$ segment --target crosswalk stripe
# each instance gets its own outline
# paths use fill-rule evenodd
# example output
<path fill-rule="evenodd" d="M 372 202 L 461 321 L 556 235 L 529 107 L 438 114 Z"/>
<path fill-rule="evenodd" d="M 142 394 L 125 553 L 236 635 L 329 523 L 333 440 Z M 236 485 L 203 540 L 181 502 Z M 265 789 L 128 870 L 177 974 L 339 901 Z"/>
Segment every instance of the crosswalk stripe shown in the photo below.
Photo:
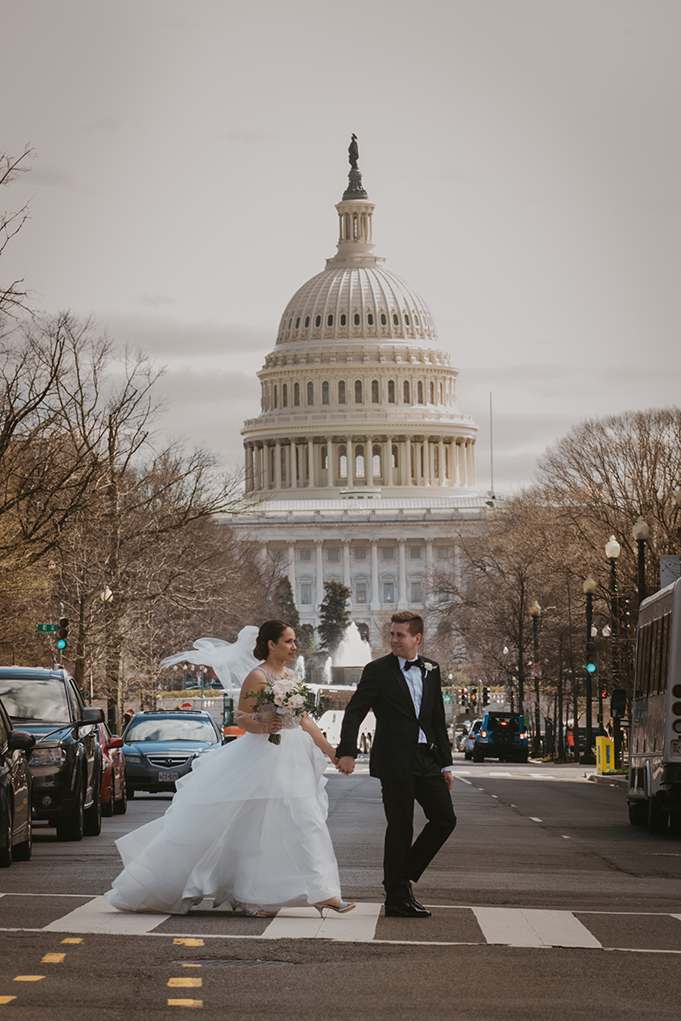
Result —
<path fill-rule="evenodd" d="M 130 935 L 140 935 L 151 931 L 171 916 L 167 914 L 138 914 L 118 912 L 103 896 L 98 896 L 88 903 L 79 907 L 44 927 L 43 931 L 89 933 L 110 933 Z"/>
<path fill-rule="evenodd" d="M 473 908 L 478 923 L 488 944 L 524 947 L 573 947 L 602 949 L 602 945 L 580 921 L 570 911 L 503 908 Z"/>

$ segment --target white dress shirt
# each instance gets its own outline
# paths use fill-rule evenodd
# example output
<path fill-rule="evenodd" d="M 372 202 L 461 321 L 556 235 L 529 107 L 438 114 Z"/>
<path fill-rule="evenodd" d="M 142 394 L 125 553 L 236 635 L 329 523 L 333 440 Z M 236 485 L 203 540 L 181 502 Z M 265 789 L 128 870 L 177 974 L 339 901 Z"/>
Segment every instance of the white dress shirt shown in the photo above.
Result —
<path fill-rule="evenodd" d="M 420 711 L 423 693 L 423 676 L 420 666 L 411 666 L 407 671 L 404 664 L 408 661 L 404 658 L 398 656 L 398 662 L 407 683 L 415 710 L 415 714 L 418 720 Z M 419 732 L 418 743 L 427 744 L 427 739 L 425 734 L 420 727 Z M 448 772 L 452 770 L 454 766 L 447 766 L 442 769 L 442 772 Z"/>

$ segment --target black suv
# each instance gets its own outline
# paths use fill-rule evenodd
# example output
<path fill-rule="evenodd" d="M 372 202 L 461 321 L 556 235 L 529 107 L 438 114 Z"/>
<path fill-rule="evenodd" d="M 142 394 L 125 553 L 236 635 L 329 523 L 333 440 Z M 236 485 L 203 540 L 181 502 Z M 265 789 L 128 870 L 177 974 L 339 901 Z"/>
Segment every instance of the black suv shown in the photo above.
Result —
<path fill-rule="evenodd" d="M 80 840 L 85 835 L 98 835 L 101 830 L 101 796 L 102 752 L 97 736 L 97 724 L 104 721 L 103 709 L 86 706 L 73 679 L 66 670 L 16 667 L 0 667 L 0 697 L 14 725 L 35 735 L 37 742 L 31 753 L 29 763 L 33 781 L 32 802 L 34 818 L 43 819 L 56 826 L 58 840 Z"/>
<path fill-rule="evenodd" d="M 26 759 L 35 743 L 35 736 L 14 729 L 0 700 L 0 869 L 11 865 L 13 860 L 28 861 L 32 852 L 32 823 L 30 797 L 31 791 L 31 775 Z"/>

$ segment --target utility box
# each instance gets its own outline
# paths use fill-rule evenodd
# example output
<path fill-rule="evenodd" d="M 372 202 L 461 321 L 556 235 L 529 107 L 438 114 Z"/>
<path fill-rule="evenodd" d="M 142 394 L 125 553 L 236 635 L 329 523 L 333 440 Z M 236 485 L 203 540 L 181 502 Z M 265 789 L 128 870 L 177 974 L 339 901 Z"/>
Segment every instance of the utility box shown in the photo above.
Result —
<path fill-rule="evenodd" d="M 597 774 L 604 774 L 614 771 L 614 741 L 608 737 L 602 736 L 596 736 L 597 767 Z"/>

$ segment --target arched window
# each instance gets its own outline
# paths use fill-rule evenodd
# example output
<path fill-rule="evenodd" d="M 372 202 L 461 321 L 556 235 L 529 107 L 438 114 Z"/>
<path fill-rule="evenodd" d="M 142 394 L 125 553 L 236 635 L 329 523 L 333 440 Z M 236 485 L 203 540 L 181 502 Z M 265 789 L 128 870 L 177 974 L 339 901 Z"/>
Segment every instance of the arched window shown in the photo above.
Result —
<path fill-rule="evenodd" d="M 292 323 L 292 318 L 290 318 L 288 324 L 288 328 L 290 331 Z"/>
<path fill-rule="evenodd" d="M 418 327 L 420 325 L 418 315 L 415 314 L 414 317 L 416 326 Z"/>
<path fill-rule="evenodd" d="M 329 405 L 330 401 L 329 396 L 329 382 L 325 380 L 322 384 L 322 405 Z"/>
<path fill-rule="evenodd" d="M 371 385 L 371 391 L 372 403 L 378 404 L 380 402 L 379 387 L 379 380 L 373 379 Z"/>
<path fill-rule="evenodd" d="M 327 318 L 327 324 L 330 328 L 333 324 L 333 315 L 329 314 Z"/>
<path fill-rule="evenodd" d="M 343 313 L 340 318 L 340 322 L 341 326 L 345 326 L 347 323 L 347 317 L 345 313 Z"/>
<path fill-rule="evenodd" d="M 392 466 L 394 470 L 398 467 L 398 449 L 397 445 L 392 445 Z"/>
<path fill-rule="evenodd" d="M 340 380 L 338 384 L 338 402 L 340 406 L 346 404 L 346 385 L 344 380 Z"/>
<path fill-rule="evenodd" d="M 321 324 L 321 317 L 322 316 L 318 315 L 315 318 L 315 327 L 317 327 L 318 328 Z"/>
<path fill-rule="evenodd" d="M 372 448 L 372 473 L 374 478 L 382 478 L 381 452 L 381 446 L 375 443 Z"/>
<path fill-rule="evenodd" d="M 388 403 L 396 404 L 395 384 L 395 380 L 388 380 Z"/>
<path fill-rule="evenodd" d="M 404 403 L 409 404 L 410 402 L 410 388 L 409 381 L 405 379 L 403 386 L 403 399 Z"/>
<path fill-rule="evenodd" d="M 417 404 L 423 404 L 424 400 L 423 383 L 419 380 L 417 384 Z"/>
<path fill-rule="evenodd" d="M 410 322 L 408 314 L 405 314 L 404 317 L 405 324 L 408 326 L 410 325 Z"/>
<path fill-rule="evenodd" d="M 381 325 L 386 326 L 387 324 L 387 318 L 385 313 L 381 313 L 380 320 L 381 318 Z"/>
<path fill-rule="evenodd" d="M 360 444 L 355 446 L 355 478 L 359 479 L 365 477 L 364 446 Z"/>
<path fill-rule="evenodd" d="M 304 322 L 305 329 L 306 328 L 308 328 L 310 323 L 310 317 L 308 316 L 306 316 Z"/>
<path fill-rule="evenodd" d="M 347 479 L 347 462 L 346 445 L 339 445 L 338 452 L 338 473 L 340 479 Z"/>
<path fill-rule="evenodd" d="M 298 329 L 300 325 L 300 317 L 297 317 L 296 319 L 295 328 Z"/>
<path fill-rule="evenodd" d="M 314 386 L 312 381 L 307 382 L 307 406 L 314 406 Z"/>
<path fill-rule="evenodd" d="M 429 403 L 434 404 L 435 402 L 435 384 L 431 381 L 429 385 Z"/>
<path fill-rule="evenodd" d="M 362 381 L 358 379 L 355 382 L 355 404 L 362 404 Z"/>
<path fill-rule="evenodd" d="M 273 390 L 273 401 L 275 410 L 278 406 L 278 387 L 275 383 Z"/>
<path fill-rule="evenodd" d="M 294 385 L 294 406 L 300 406 L 300 385 L 297 381 Z"/>
<path fill-rule="evenodd" d="M 368 325 L 371 326 L 374 324 L 374 318 L 372 313 L 368 313 L 367 318 Z"/>
<path fill-rule="evenodd" d="M 359 326 L 360 324 L 360 315 L 356 312 L 353 317 L 353 319 L 354 325 Z"/>
<path fill-rule="evenodd" d="M 285 382 L 282 387 L 282 407 L 288 407 L 288 386 Z"/>
<path fill-rule="evenodd" d="M 397 314 L 393 312 L 393 322 L 395 326 L 399 325 L 399 319 Z"/>

